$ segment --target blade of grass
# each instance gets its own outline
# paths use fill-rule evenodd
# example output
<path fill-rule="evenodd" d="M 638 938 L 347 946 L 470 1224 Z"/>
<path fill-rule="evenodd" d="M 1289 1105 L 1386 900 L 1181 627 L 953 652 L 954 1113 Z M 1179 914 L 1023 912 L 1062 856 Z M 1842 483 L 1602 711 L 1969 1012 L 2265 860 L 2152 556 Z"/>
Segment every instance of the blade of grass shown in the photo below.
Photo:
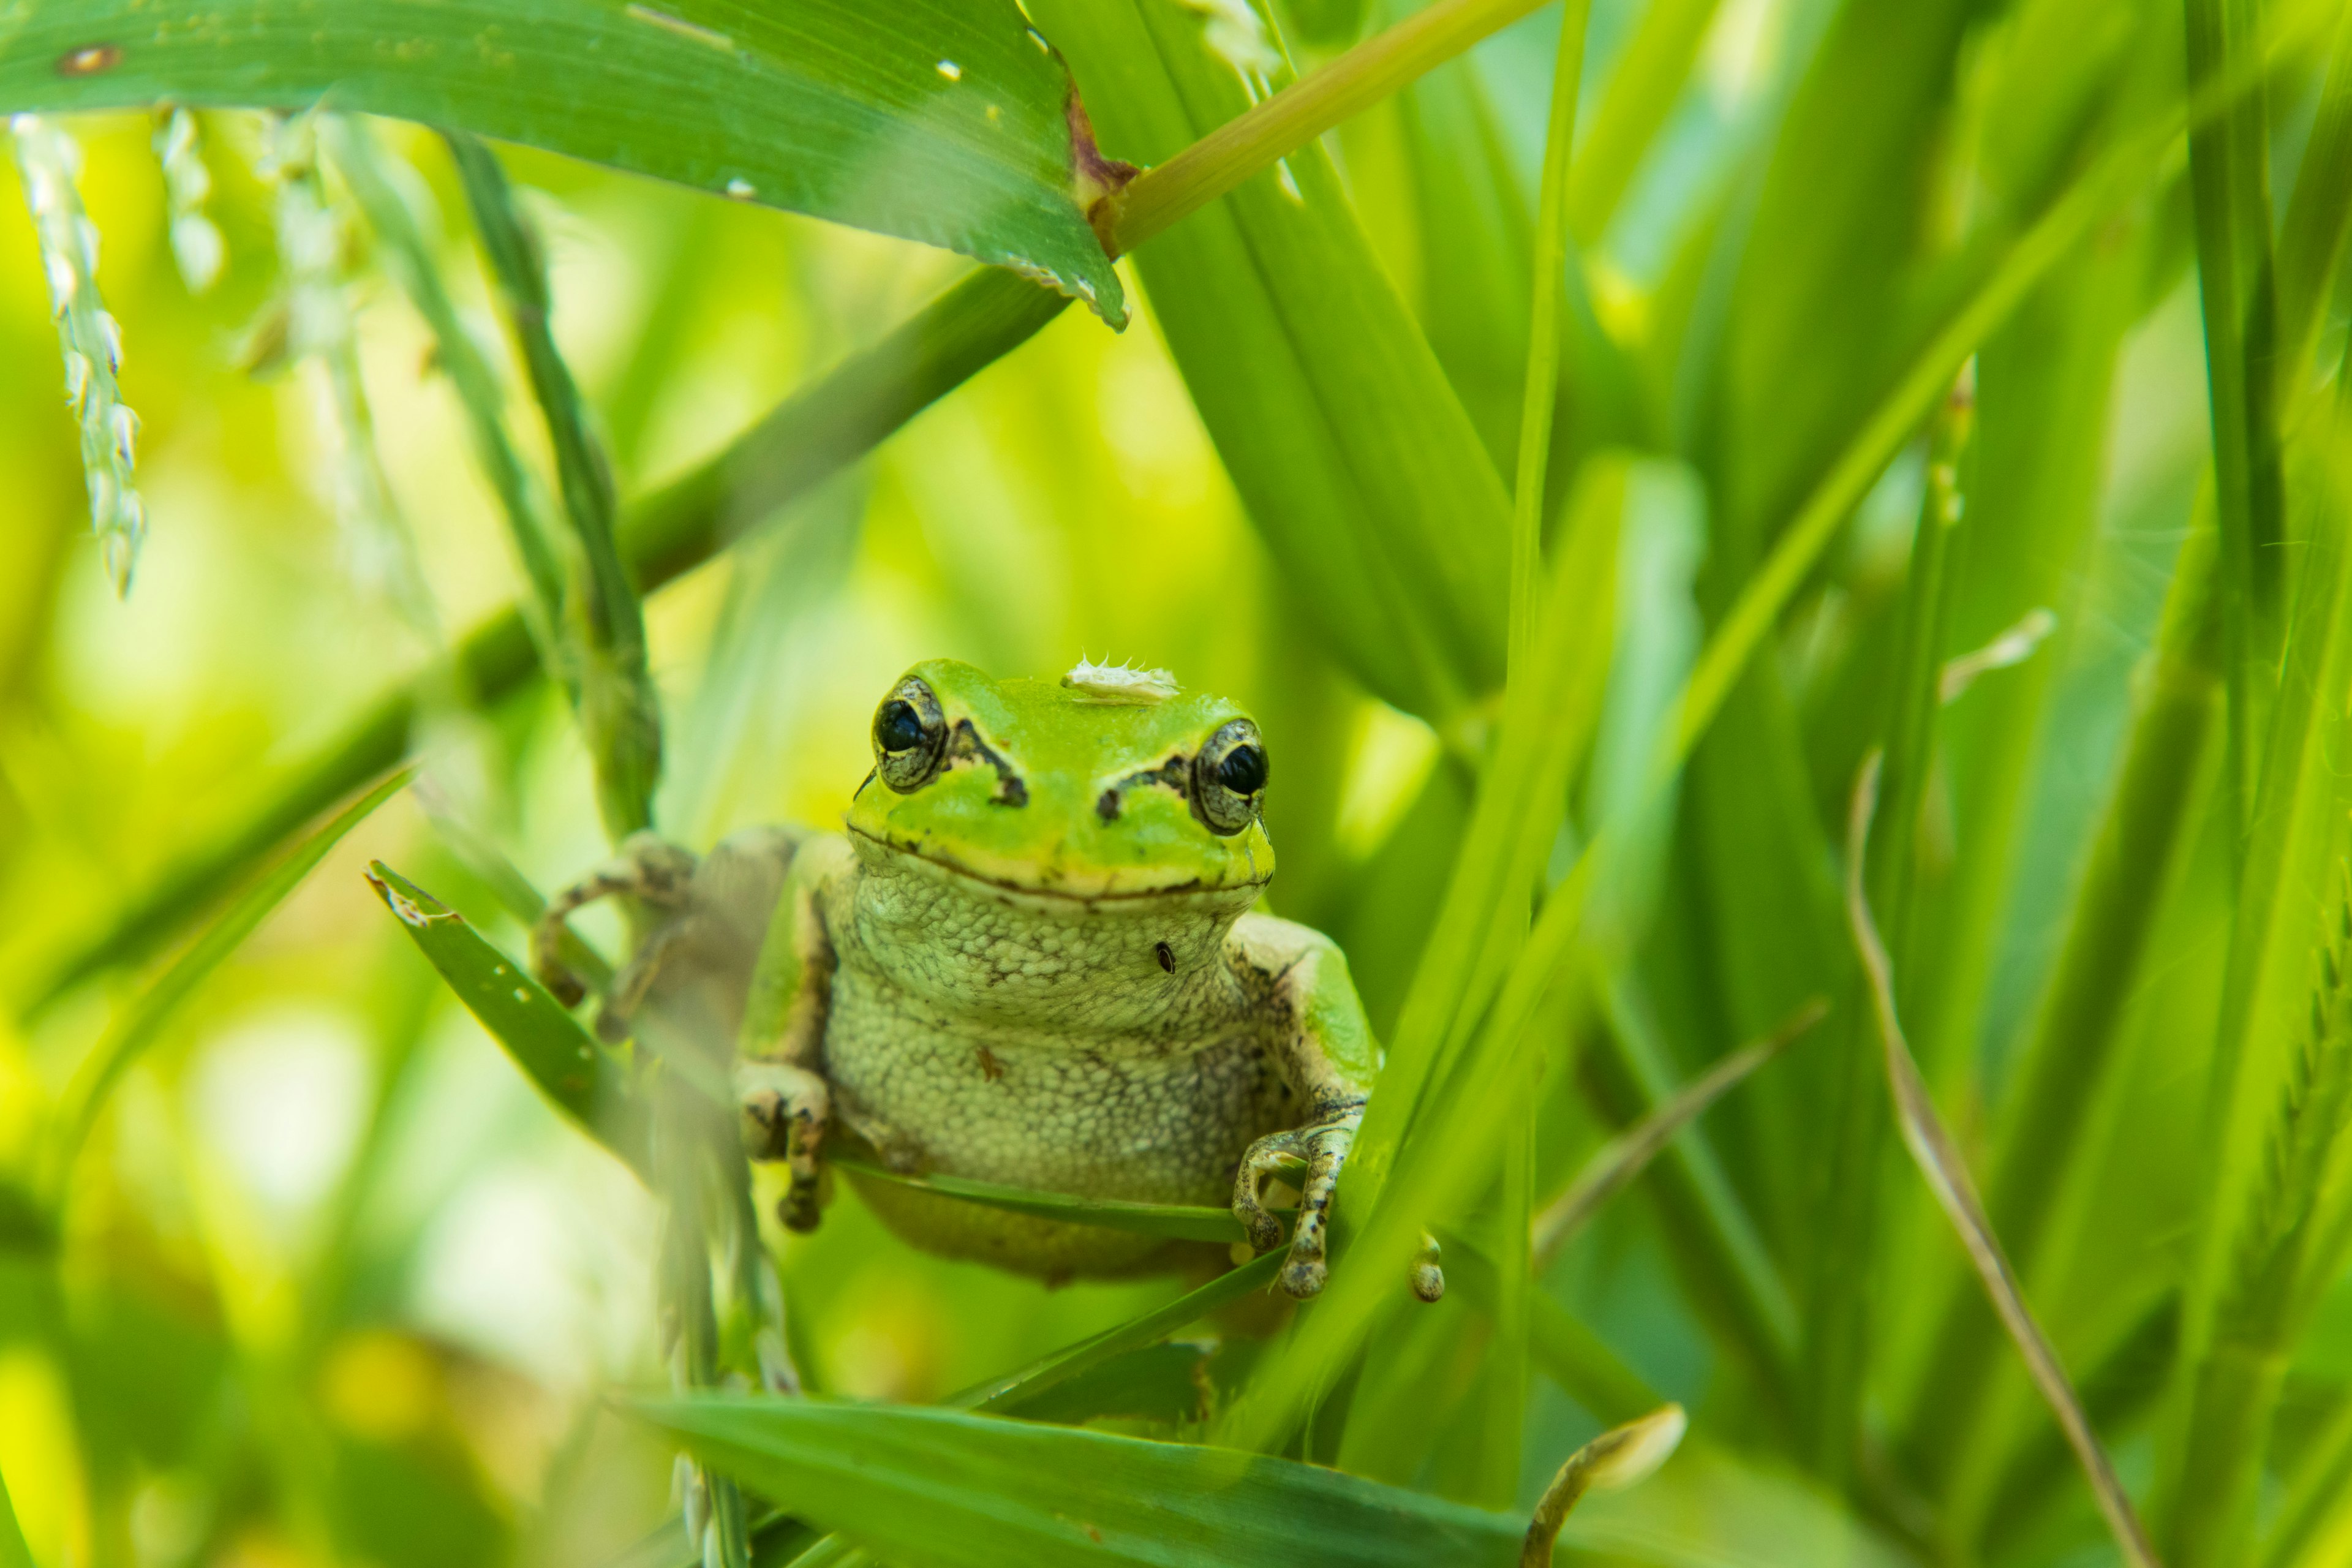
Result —
<path fill-rule="evenodd" d="M 1507 648 L 1510 669 L 1522 671 L 1535 647 L 1535 617 L 1541 580 L 1540 560 L 1547 465 L 1550 452 L 1559 376 L 1562 273 L 1568 262 L 1566 199 L 1591 0 L 1564 0 L 1565 9 L 1553 74 L 1533 239 L 1529 339 L 1518 440 L 1511 544 Z"/>
<path fill-rule="evenodd" d="M 596 778 L 598 804 L 608 835 L 614 843 L 650 826 L 661 763 L 661 715 L 647 668 L 642 611 L 615 538 L 617 503 L 608 459 L 589 427 L 589 414 L 552 337 L 551 307 L 541 246 L 515 203 L 497 154 L 472 135 L 446 132 L 480 238 L 549 432 L 564 505 L 586 577 L 567 598 L 572 611 L 562 626 L 578 689 L 578 712 Z"/>
<path fill-rule="evenodd" d="M 48 1160 L 46 1191 L 58 1201 L 76 1159 L 109 1096 L 125 1070 L 153 1042 L 174 1012 L 293 891 L 343 837 L 410 782 L 415 770 L 404 768 L 381 781 L 324 824 L 257 879 L 144 991 L 85 1061 L 67 1090 Z"/>
<path fill-rule="evenodd" d="M 1814 1473 L 1849 1482 L 1862 1444 L 1865 1389 L 1874 1335 L 1870 1309 L 1881 1288 L 1877 1272 L 1860 1261 L 1879 1256 L 1879 1231 L 1890 1194 L 1882 1193 L 1889 1120 L 1877 1046 L 1863 1009 L 1855 1008 L 1843 1033 L 1822 1183 L 1801 1342 L 1801 1430 Z M 1886 792 L 1890 826 L 1876 859 L 1853 874 L 1866 876 L 1874 906 L 1885 910 L 1895 949 L 1911 955 L 1918 914 L 1914 897 L 1920 816 L 1935 759 L 1952 577 L 1948 568 L 1965 504 L 1960 469 L 1969 458 L 1974 418 L 1972 374 L 1964 367 L 1933 425 L 1925 487 L 1913 539 L 1878 754 L 1885 760 L 1874 777 Z"/>
<path fill-rule="evenodd" d="M 0 1568 L 36 1568 L 13 1509 L 4 1479 L 0 1479 Z"/>
<path fill-rule="evenodd" d="M 1521 1518 L 1485 1512 L 1292 1461 L 924 1407 L 845 1405 L 817 1397 L 779 1402 L 714 1394 L 633 1405 L 635 1413 L 676 1435 L 693 1451 L 803 1517 L 828 1525 L 886 1559 L 950 1565 L 1145 1563 L 1192 1561 L 1234 1564 L 1498 1564 L 1508 1561 L 1525 1529 Z"/>
<path fill-rule="evenodd" d="M 634 1119 L 617 1067 L 572 1016 L 521 965 L 482 938 L 464 918 L 380 862 L 371 862 L 368 881 L 454 993 L 533 1084 L 563 1114 L 634 1169 L 642 1167 L 642 1131 L 631 1126 Z"/>
<path fill-rule="evenodd" d="M 1698 56 L 1719 0 L 1664 0 L 1644 8 L 1634 32 L 1616 59 L 1584 139 L 1582 153 L 1570 174 L 1566 208 L 1570 230 L 1584 247 L 1598 245 L 1646 153 L 1667 119 Z"/>
<path fill-rule="evenodd" d="M 2021 1273 L 2035 1277 L 2050 1217 L 2085 1152 L 2084 1129 L 2114 1052 L 2157 921 L 2187 847 L 2221 696 L 2220 629 L 2214 582 L 2216 542 L 2209 521 L 2183 547 L 2112 795 L 2102 814 L 2042 1009 L 1997 1120 L 1986 1194 L 1989 1211 Z M 1915 1451 L 1944 1463 L 1969 1442 L 1984 1398 L 1998 1326 L 1974 1290 L 1958 1285 L 1940 1305 L 1927 1375 L 1913 1405 L 1908 1428 Z"/>
<path fill-rule="evenodd" d="M 2189 130 L 2189 164 L 2205 337 L 2221 545 L 2222 634 L 2227 687 L 2229 777 L 2242 833 L 2250 822 L 2262 764 L 2259 749 L 2270 707 L 2284 620 L 2283 480 L 2275 414 L 2273 264 L 2266 111 L 2259 79 L 2218 112 Z M 2193 89 L 2215 82 L 2254 47 L 2255 8 L 2244 0 L 2186 0 L 2189 76 Z"/>
<path fill-rule="evenodd" d="M 1965 1161 L 1945 1128 L 1901 1031 L 1890 961 L 1874 922 L 1865 883 L 1870 829 L 1877 800 L 1879 759 L 1874 752 L 1866 762 L 1854 791 L 1846 847 L 1846 896 L 1850 925 L 1869 985 L 1889 1091 L 1906 1148 L 1967 1251 L 1988 1295 L 2067 1437 L 2116 1542 L 2128 1563 L 2156 1568 L 2154 1549 L 2054 1351 L 2034 1318 L 1974 1188 Z"/>
<path fill-rule="evenodd" d="M 1546 1206 L 1533 1222 L 1531 1245 L 1534 1270 L 1539 1277 L 1603 1205 L 1631 1184 L 1685 1125 L 1821 1022 L 1829 1013 L 1826 1002 L 1816 998 L 1769 1036 L 1728 1055 L 1664 1100 L 1638 1123 L 1615 1136 L 1588 1159 L 1566 1190 Z"/>
<path fill-rule="evenodd" d="M 507 427 L 505 388 L 482 347 L 462 321 L 442 279 L 438 258 L 367 122 L 351 115 L 322 114 L 319 134 L 377 237 L 383 264 L 434 334 L 436 363 L 457 395 L 477 460 L 498 499 L 509 537 L 532 594 L 523 609 L 544 663 L 562 624 L 564 590 L 562 569 L 546 536 L 543 506 L 533 477 L 514 446 Z"/>
<path fill-rule="evenodd" d="M 1573 1452 L 1549 1482 L 1536 1507 L 1519 1556 L 1520 1568 L 1549 1568 L 1561 1527 L 1578 1502 L 1591 1489 L 1622 1489 L 1648 1478 L 1674 1453 L 1688 1426 L 1682 1405 L 1668 1404 L 1638 1419 L 1605 1431 Z"/>
<path fill-rule="evenodd" d="M 2322 325 L 2328 291 L 2352 224 L 2352 11 L 2339 25 L 2333 54 L 2281 228 L 2277 247 L 2277 344 L 2278 408 L 2293 410 L 2296 394 L 2308 381 L 2312 352 Z"/>
<path fill-rule="evenodd" d="M 867 1162 L 831 1157 L 827 1163 L 864 1181 L 877 1181 L 1004 1210 L 1074 1224 L 1095 1226 L 1138 1234 L 1222 1243 L 1246 1241 L 1248 1236 L 1229 1209 L 1205 1206 L 1163 1205 L 1109 1199 L 1086 1199 L 1044 1190 L 1009 1186 L 940 1174 L 918 1177 L 902 1174 Z"/>
<path fill-rule="evenodd" d="M 2319 1433 L 2308 1443 L 2305 1455 L 2287 1479 L 2286 1494 L 2263 1542 L 2260 1561 L 2263 1568 L 2293 1568 L 2314 1560 L 2309 1550 L 2325 1531 L 2340 1530 L 2342 1521 L 2352 1513 L 2352 1397 L 2339 1392 L 2336 1408 Z"/>

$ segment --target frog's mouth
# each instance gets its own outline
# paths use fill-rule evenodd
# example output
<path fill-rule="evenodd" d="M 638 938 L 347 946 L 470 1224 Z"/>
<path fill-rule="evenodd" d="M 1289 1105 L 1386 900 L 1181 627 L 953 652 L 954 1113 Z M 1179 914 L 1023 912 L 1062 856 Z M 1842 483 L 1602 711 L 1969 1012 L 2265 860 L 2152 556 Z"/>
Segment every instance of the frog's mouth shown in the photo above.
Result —
<path fill-rule="evenodd" d="M 1219 898 L 1251 902 L 1272 878 L 1271 868 L 1239 880 L 1213 881 L 1195 875 L 1181 880 L 1150 881 L 1155 873 L 1150 868 L 1111 868 L 1083 875 L 1038 876 L 1015 874 L 1010 864 L 1000 868 L 976 865 L 930 842 L 911 843 L 845 824 L 851 836 L 900 860 L 914 862 L 944 875 L 995 892 L 1076 904 L 1129 904 L 1194 898 Z M 1024 863 L 1024 870 L 1034 870 L 1034 863 Z"/>

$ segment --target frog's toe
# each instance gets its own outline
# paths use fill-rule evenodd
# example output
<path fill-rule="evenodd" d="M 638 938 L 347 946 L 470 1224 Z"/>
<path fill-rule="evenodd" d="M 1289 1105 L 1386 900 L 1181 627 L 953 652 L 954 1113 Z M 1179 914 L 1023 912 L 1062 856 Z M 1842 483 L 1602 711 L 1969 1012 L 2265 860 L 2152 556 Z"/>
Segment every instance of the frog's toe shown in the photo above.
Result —
<path fill-rule="evenodd" d="M 1290 1163 L 1305 1160 L 1309 1156 L 1300 1133 L 1286 1131 L 1259 1138 L 1246 1152 L 1237 1171 L 1232 1208 L 1237 1220 L 1243 1225 L 1254 1253 L 1264 1254 L 1281 1243 L 1283 1232 L 1280 1220 L 1264 1206 L 1263 1190 L 1265 1180 Z"/>
<path fill-rule="evenodd" d="M 1328 1278 L 1328 1265 L 1321 1257 L 1307 1259 L 1300 1258 L 1295 1253 L 1280 1272 L 1279 1282 L 1284 1291 L 1295 1299 L 1308 1299 L 1320 1292 Z"/>
<path fill-rule="evenodd" d="M 757 1161 L 786 1161 L 790 1170 L 789 1186 L 777 1212 L 785 1227 L 800 1234 L 816 1229 L 821 1218 L 821 1152 L 830 1121 L 830 1088 L 820 1075 L 787 1063 L 753 1059 L 738 1064 L 737 1079 L 741 1134 L 746 1156 Z"/>
<path fill-rule="evenodd" d="M 1420 1248 L 1409 1270 L 1409 1284 L 1414 1295 L 1424 1303 L 1433 1303 L 1442 1299 L 1445 1289 L 1445 1281 L 1439 1261 L 1441 1249 L 1435 1238 L 1424 1230 Z"/>

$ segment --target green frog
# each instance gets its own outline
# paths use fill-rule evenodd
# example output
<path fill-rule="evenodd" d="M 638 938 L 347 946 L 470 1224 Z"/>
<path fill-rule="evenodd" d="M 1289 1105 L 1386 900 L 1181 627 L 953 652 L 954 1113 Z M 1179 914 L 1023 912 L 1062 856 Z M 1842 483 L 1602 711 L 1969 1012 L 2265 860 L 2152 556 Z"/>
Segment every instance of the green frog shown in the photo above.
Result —
<path fill-rule="evenodd" d="M 610 1031 L 656 1002 L 738 1046 L 736 1074 L 747 1152 L 790 1168 L 780 1217 L 795 1231 L 817 1226 L 827 1139 L 851 1137 L 895 1173 L 947 1175 L 1097 1199 L 1196 1205 L 1226 1199 L 1258 1252 L 1282 1243 L 1265 1188 L 1277 1174 L 1297 1187 L 1297 1215 L 1279 1282 L 1292 1297 L 1312 1297 L 1325 1283 L 1328 1212 L 1381 1058 L 1341 951 L 1323 933 L 1255 910 L 1276 864 L 1261 817 L 1272 766 L 1259 727 L 1230 700 L 1180 690 L 1164 672 L 1082 664 L 1059 682 L 995 679 L 961 661 L 919 663 L 882 698 L 871 724 L 874 763 L 835 834 L 772 826 L 732 836 L 701 858 L 649 835 L 551 902 L 533 935 L 533 967 L 570 1003 L 583 993 L 557 955 L 564 918 L 595 898 L 630 899 L 646 933 L 606 1002 Z M 1000 1210 L 852 1173 L 863 1196 L 890 1227 L 917 1247 L 1053 1279 L 1125 1273 L 1165 1260 L 1160 1238 Z M 1422 1259 L 1412 1284 L 1427 1300 L 1444 1289 L 1433 1258 Z"/>

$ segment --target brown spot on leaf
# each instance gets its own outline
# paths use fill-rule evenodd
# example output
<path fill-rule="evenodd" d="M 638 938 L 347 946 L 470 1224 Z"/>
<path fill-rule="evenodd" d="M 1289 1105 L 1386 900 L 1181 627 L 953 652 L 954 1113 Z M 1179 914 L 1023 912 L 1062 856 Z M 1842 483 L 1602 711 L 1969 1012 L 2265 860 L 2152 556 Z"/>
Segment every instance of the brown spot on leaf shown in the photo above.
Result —
<path fill-rule="evenodd" d="M 1118 256 L 1114 239 L 1122 193 L 1139 172 L 1135 165 L 1103 156 L 1097 142 L 1091 124 L 1074 84 L 1065 104 L 1071 139 L 1073 193 L 1108 256 Z"/>
<path fill-rule="evenodd" d="M 976 1047 L 976 1058 L 986 1081 L 992 1083 L 1001 1080 L 1004 1074 L 1003 1066 L 987 1047 L 982 1046 Z"/>
<path fill-rule="evenodd" d="M 119 46 L 111 44 L 94 44 L 69 51 L 58 58 L 55 69 L 59 76 L 69 78 L 84 78 L 99 75 L 118 66 L 123 58 L 123 51 Z"/>

